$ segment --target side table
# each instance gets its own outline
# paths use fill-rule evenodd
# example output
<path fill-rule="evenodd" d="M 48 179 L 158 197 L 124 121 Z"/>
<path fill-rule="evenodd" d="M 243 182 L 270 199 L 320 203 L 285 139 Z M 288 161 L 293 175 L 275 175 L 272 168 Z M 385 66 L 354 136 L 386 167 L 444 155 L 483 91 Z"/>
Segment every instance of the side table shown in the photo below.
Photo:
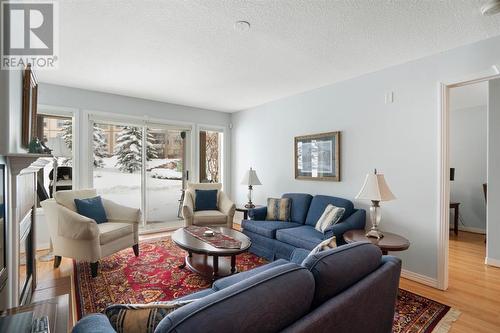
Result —
<path fill-rule="evenodd" d="M 409 240 L 399 235 L 387 232 L 383 232 L 384 236 L 381 240 L 374 238 L 365 236 L 366 232 L 363 228 L 363 230 L 359 229 L 360 230 L 351 230 L 344 233 L 343 238 L 347 243 L 351 243 L 359 241 L 369 241 L 373 244 L 379 247 L 384 255 L 387 255 L 389 251 L 403 251 L 409 248 L 410 244 Z"/>
<path fill-rule="evenodd" d="M 459 213 L 459 209 L 460 203 L 456 202 L 451 202 L 450 205 L 450 209 L 454 209 L 454 234 L 457 235 L 458 235 L 458 229 Z"/>
<path fill-rule="evenodd" d="M 248 218 L 248 212 L 249 210 L 263 207 L 262 205 L 254 205 L 256 206 L 252 208 L 248 208 L 243 205 L 237 205 L 236 207 L 236 211 L 241 212 L 243 212 L 244 218 L 242 219 L 247 220 Z"/>

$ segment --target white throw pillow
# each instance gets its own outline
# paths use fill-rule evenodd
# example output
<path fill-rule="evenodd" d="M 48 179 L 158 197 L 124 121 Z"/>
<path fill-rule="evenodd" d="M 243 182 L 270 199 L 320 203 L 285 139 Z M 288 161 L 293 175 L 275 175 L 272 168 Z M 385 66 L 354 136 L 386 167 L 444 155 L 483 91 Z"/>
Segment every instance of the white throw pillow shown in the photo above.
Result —
<path fill-rule="evenodd" d="M 343 208 L 337 207 L 331 204 L 328 204 L 323 213 L 317 222 L 315 226 L 315 229 L 323 233 L 326 229 L 332 225 L 336 224 L 342 217 L 345 211 L 345 208 Z"/>
<path fill-rule="evenodd" d="M 312 250 L 308 256 L 310 256 L 323 251 L 337 247 L 336 241 L 336 237 L 334 236 L 330 238 L 323 241 L 319 244 Z"/>

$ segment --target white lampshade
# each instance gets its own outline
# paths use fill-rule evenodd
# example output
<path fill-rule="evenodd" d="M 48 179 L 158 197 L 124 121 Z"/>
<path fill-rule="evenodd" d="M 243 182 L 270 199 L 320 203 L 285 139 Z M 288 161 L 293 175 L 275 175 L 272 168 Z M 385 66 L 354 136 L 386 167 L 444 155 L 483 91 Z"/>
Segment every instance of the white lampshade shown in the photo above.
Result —
<path fill-rule="evenodd" d="M 71 158 L 72 156 L 71 151 L 67 146 L 62 137 L 58 136 L 56 137 L 48 138 L 47 146 L 52 150 L 52 156 L 57 157 L 62 157 Z"/>
<path fill-rule="evenodd" d="M 262 185 L 256 173 L 256 171 L 251 168 L 245 173 L 245 174 L 241 182 L 242 185 L 246 185 L 250 186 L 257 185 Z"/>
<path fill-rule="evenodd" d="M 364 182 L 363 186 L 358 194 L 355 198 L 375 201 L 388 201 L 396 199 L 396 198 L 389 188 L 386 182 L 383 174 L 377 174 L 375 170 L 375 173 L 367 174 Z"/>

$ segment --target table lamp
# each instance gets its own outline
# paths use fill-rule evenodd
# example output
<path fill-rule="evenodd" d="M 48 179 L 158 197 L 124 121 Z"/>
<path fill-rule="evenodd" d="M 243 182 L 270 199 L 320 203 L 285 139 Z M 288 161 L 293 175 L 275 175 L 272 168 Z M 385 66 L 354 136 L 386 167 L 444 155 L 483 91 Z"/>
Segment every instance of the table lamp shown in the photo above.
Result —
<path fill-rule="evenodd" d="M 254 208 L 255 206 L 252 202 L 252 194 L 253 186 L 256 185 L 262 185 L 255 171 L 251 168 L 247 171 L 246 171 L 242 181 L 241 182 L 242 185 L 247 185 L 248 187 L 248 202 L 249 203 L 245 204 L 245 208 Z"/>
<path fill-rule="evenodd" d="M 378 228 L 381 218 L 380 201 L 388 201 L 396 199 L 395 195 L 390 190 L 386 182 L 383 174 L 379 174 L 375 168 L 374 173 L 367 174 L 363 186 L 358 194 L 355 198 L 365 200 L 372 200 L 372 205 L 370 208 L 370 217 L 372 225 L 371 230 L 366 235 L 367 237 L 371 237 L 379 239 L 383 237 L 383 233 Z"/>

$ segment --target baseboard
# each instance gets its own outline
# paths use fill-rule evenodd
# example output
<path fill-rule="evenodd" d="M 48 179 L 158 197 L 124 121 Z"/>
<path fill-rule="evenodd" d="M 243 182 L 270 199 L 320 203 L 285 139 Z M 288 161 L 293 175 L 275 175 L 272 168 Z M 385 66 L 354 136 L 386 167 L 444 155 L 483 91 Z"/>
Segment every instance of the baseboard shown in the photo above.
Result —
<path fill-rule="evenodd" d="M 486 257 L 485 260 L 485 264 L 490 266 L 499 267 L 500 269 L 500 261 L 499 259 L 495 259 Z"/>
<path fill-rule="evenodd" d="M 401 273 L 401 277 L 405 278 L 406 279 L 414 281 L 418 283 L 426 285 L 434 288 L 438 288 L 438 284 L 437 279 L 431 278 L 427 276 L 403 269 L 402 269 Z"/>
<path fill-rule="evenodd" d="M 44 250 L 48 250 L 50 247 L 50 243 L 38 243 L 36 247 L 36 251 Z"/>
<path fill-rule="evenodd" d="M 486 230 L 481 228 L 471 227 L 463 226 L 459 226 L 458 229 L 460 231 L 469 232 L 471 233 L 484 234 L 482 235 L 486 234 Z"/>

